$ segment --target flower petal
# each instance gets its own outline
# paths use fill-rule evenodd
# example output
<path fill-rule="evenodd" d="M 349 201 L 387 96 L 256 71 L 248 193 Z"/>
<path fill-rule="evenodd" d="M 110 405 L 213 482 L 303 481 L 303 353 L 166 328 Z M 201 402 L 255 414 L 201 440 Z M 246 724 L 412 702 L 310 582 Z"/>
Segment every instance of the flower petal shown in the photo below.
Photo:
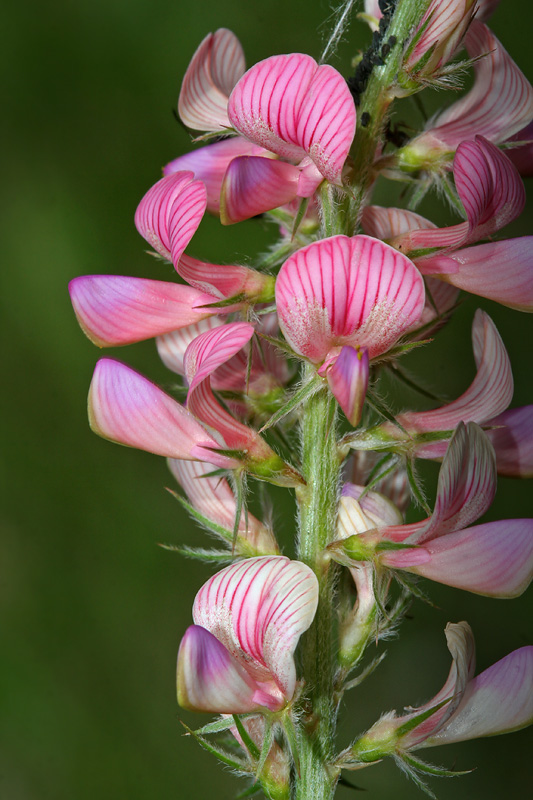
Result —
<path fill-rule="evenodd" d="M 180 259 L 176 267 L 178 274 L 191 285 L 200 291 L 208 293 L 216 298 L 224 299 L 242 295 L 251 301 L 267 301 L 273 299 L 274 279 L 270 276 L 247 267 L 236 265 L 222 265 L 201 261 L 184 254 Z M 228 313 L 237 307 L 232 305 L 231 307 L 219 308 L 217 313 Z M 212 297 L 209 302 L 214 302 Z"/>
<path fill-rule="evenodd" d="M 161 179 L 145 194 L 136 211 L 135 222 L 138 231 L 159 254 L 176 264 L 198 227 L 205 211 L 207 202 L 205 185 L 200 181 L 194 180 L 193 172 L 176 172 Z"/>
<path fill-rule="evenodd" d="M 185 491 L 190 502 L 201 514 L 216 523 L 229 532 L 233 532 L 237 509 L 236 499 L 227 480 L 219 476 L 209 477 L 208 473 L 212 471 L 209 465 L 199 462 L 186 461 L 174 459 L 168 459 L 168 464 L 172 474 Z M 251 513 L 245 513 L 243 508 L 238 527 L 238 538 L 249 545 L 250 549 L 264 553 L 274 553 L 278 551 L 277 544 L 270 530 Z"/>
<path fill-rule="evenodd" d="M 189 393 L 193 392 L 195 388 L 218 368 L 239 352 L 250 340 L 254 333 L 254 326 L 244 322 L 237 322 L 221 326 L 201 334 L 194 339 L 188 347 L 184 357 L 185 376 L 189 384 Z"/>
<path fill-rule="evenodd" d="M 533 405 L 530 405 L 507 410 L 490 421 L 490 425 L 495 427 L 491 430 L 487 430 L 487 434 L 493 445 L 496 453 L 498 473 L 506 476 L 527 478 L 533 476 Z"/>
<path fill-rule="evenodd" d="M 300 636 L 311 625 L 318 602 L 318 582 L 312 570 L 302 563 L 282 556 L 267 556 L 246 560 L 232 565 L 213 576 L 196 595 L 193 611 L 194 621 L 212 632 L 246 670 L 251 677 L 265 686 L 265 691 L 272 692 L 272 700 L 279 709 L 293 696 L 296 683 L 296 673 L 293 655 Z"/>
<path fill-rule="evenodd" d="M 177 686 L 178 702 L 181 707 L 191 710 L 218 713 L 245 713 L 260 710 L 266 704 L 259 702 L 262 697 L 257 698 L 258 686 L 244 668 L 210 632 L 202 627 L 195 625 L 188 628 L 180 644 L 177 666 Z"/>
<path fill-rule="evenodd" d="M 360 420 L 368 386 L 369 372 L 368 354 L 366 350 L 355 349 L 349 346 L 343 346 L 331 365 L 326 370 L 326 375 L 329 387 L 352 426 L 356 426 Z"/>
<path fill-rule="evenodd" d="M 429 230 L 438 228 L 435 224 L 416 213 L 405 209 L 370 205 L 363 209 L 361 224 L 365 233 L 373 237 L 387 241 L 406 233 L 423 229 Z"/>
<path fill-rule="evenodd" d="M 245 70 L 245 59 L 241 44 L 237 38 L 230 30 L 221 28 L 205 37 L 196 51 L 184 76 L 178 103 L 178 111 L 181 119 L 186 126 L 195 130 L 216 131 L 231 127 L 226 111 L 229 94 Z"/>
<path fill-rule="evenodd" d="M 157 337 L 156 342 L 158 353 L 161 359 L 167 368 L 180 375 L 184 376 L 185 372 L 183 360 L 187 348 L 193 339 L 202 333 L 224 324 L 224 320 L 215 316 L 211 316 L 198 323 L 193 324 L 164 335 Z"/>
<path fill-rule="evenodd" d="M 513 309 L 533 312 L 533 237 L 526 236 L 519 238 L 487 243 L 459 250 L 453 253 L 434 256 L 418 260 L 417 265 L 423 274 L 438 273 L 438 277 L 458 288 L 495 301 Z"/>
<path fill-rule="evenodd" d="M 95 433 L 114 442 L 168 457 L 207 461 L 220 467 L 230 467 L 234 465 L 230 459 L 212 452 L 209 448 L 218 449 L 219 445 L 187 410 L 151 382 L 122 363 L 106 358 L 97 363 L 90 389 L 88 402 L 90 426 Z"/>
<path fill-rule="evenodd" d="M 239 136 L 226 139 L 221 141 L 206 145 L 176 158 L 162 169 L 165 176 L 173 174 L 179 171 L 191 171 L 197 179 L 204 183 L 207 193 L 207 210 L 214 214 L 218 214 L 220 209 L 220 197 L 223 180 L 227 169 L 232 160 L 238 156 L 255 155 L 267 157 L 272 157 L 271 153 Z"/>
<path fill-rule="evenodd" d="M 252 156 L 241 156 L 232 160 L 227 169 L 221 192 L 220 215 L 223 224 L 233 224 L 271 210 L 290 202 L 297 196 L 300 172 L 296 166 L 275 159 Z"/>
<path fill-rule="evenodd" d="M 424 543 L 424 549 L 430 553 L 430 560 L 421 565 L 412 567 L 411 571 L 437 582 L 486 596 L 505 598 L 518 597 L 528 588 L 533 576 L 533 519 L 512 519 L 492 522 L 444 535 Z"/>
<path fill-rule="evenodd" d="M 104 275 L 81 276 L 70 282 L 69 289 L 74 310 L 81 327 L 90 339 L 100 347 L 130 344 L 184 327 L 204 319 L 216 312 L 206 308 L 194 308 L 213 302 L 213 297 L 191 287 L 168 282 L 121 276 Z"/>
<path fill-rule="evenodd" d="M 408 430 L 415 432 L 424 432 L 454 429 L 460 421 L 483 423 L 505 410 L 511 401 L 513 393 L 513 380 L 510 362 L 505 347 L 493 322 L 486 313 L 478 309 L 475 314 L 472 331 L 474 355 L 477 367 L 477 374 L 469 388 L 456 400 L 438 409 L 420 412 L 408 412 L 398 417 L 399 422 Z M 429 444 L 417 447 L 417 456 L 426 458 L 443 457 L 443 446 Z"/>
<path fill-rule="evenodd" d="M 420 318 L 424 305 L 424 289 L 423 280 L 414 265 L 404 256 L 392 248 L 375 239 L 361 235 L 351 238 L 339 236 L 321 240 L 299 250 L 282 265 L 276 283 L 276 299 L 281 330 L 295 351 L 316 363 L 323 361 L 333 347 L 349 346 L 368 348 L 370 359 L 384 352 L 411 326 Z"/>
<path fill-rule="evenodd" d="M 529 646 L 514 651 L 483 672 L 471 681 L 457 710 L 447 723 L 434 735 L 427 739 L 422 746 L 426 747 L 515 731 L 533 723 L 533 647 Z"/>
<path fill-rule="evenodd" d="M 228 116 L 235 129 L 252 141 L 286 159 L 299 161 L 308 154 L 323 175 L 332 182 L 339 183 L 342 168 L 349 151 L 355 131 L 355 106 L 346 83 L 340 74 L 327 64 L 319 66 L 309 55 L 297 54 L 273 56 L 254 65 L 241 79 L 231 94 L 228 107 Z"/>

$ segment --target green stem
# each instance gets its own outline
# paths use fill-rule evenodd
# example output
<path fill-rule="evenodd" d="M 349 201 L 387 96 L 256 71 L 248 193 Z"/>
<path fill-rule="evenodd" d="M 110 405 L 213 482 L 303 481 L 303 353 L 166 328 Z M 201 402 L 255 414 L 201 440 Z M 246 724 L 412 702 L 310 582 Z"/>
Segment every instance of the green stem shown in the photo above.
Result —
<path fill-rule="evenodd" d="M 373 167 L 377 146 L 383 139 L 383 132 L 389 107 L 394 97 L 390 87 L 394 85 L 404 46 L 404 42 L 429 5 L 429 0 L 399 0 L 395 12 L 384 38 L 384 43 L 394 36 L 396 41 L 385 61 L 384 66 L 374 66 L 365 91 L 362 96 L 357 115 L 357 127 L 353 151 L 353 171 L 354 179 L 351 184 L 353 194 L 346 206 L 347 222 L 350 227 L 349 236 L 355 233 L 363 207 L 368 200 L 369 194 L 376 176 Z"/>
<path fill-rule="evenodd" d="M 335 619 L 334 604 L 334 564 L 326 562 L 322 556 L 324 549 L 335 537 L 337 493 L 340 467 L 336 443 L 336 403 L 326 389 L 322 389 L 307 402 L 302 425 L 302 466 L 307 486 L 299 492 L 300 530 L 298 557 L 314 570 L 319 582 L 319 605 L 313 624 L 302 640 L 301 647 L 302 668 L 306 683 L 309 712 L 304 720 L 300 746 L 300 776 L 297 782 L 295 800 L 314 798 L 325 800 L 333 797 L 337 778 L 330 773 L 326 765 L 331 758 L 336 719 L 336 709 L 334 701 L 334 679 L 336 668 L 334 648 Z"/>

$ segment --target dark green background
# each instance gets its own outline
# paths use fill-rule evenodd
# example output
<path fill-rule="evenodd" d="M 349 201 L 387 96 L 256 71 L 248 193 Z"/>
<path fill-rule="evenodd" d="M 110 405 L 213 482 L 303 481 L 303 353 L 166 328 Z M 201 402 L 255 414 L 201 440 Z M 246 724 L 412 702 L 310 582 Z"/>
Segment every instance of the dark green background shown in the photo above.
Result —
<path fill-rule="evenodd" d="M 240 785 L 181 734 L 174 688 L 175 657 L 195 593 L 209 572 L 158 547 L 157 542 L 204 542 L 163 487 L 171 483 L 163 459 L 108 444 L 90 433 L 84 416 L 87 390 L 98 352 L 79 331 L 68 301 L 67 281 L 78 274 L 104 272 L 162 277 L 133 226 L 133 213 L 142 195 L 159 176 L 162 164 L 189 148 L 187 137 L 172 117 L 180 82 L 193 51 L 206 33 L 224 25 L 238 33 L 250 64 L 273 53 L 304 51 L 318 57 L 329 3 L 295 0 L 171 3 L 166 0 L 98 0 L 56 3 L 13 3 L 4 12 L 1 72 L 5 86 L 1 184 L 5 194 L 2 215 L 3 414 L 2 483 L 5 494 L 2 516 L 0 603 L 2 661 L 0 683 L 0 798 L 7 800 L 231 798 Z M 371 724 L 382 711 L 427 699 L 442 685 L 449 663 L 442 630 L 447 620 L 469 619 L 477 637 L 480 670 L 531 639 L 531 600 L 495 601 L 431 585 L 437 610 L 416 603 L 399 642 L 391 642 L 385 665 L 343 709 L 342 744 Z M 519 796 L 530 780 L 530 732 L 426 753 L 447 766 L 480 768 L 465 778 L 433 784 L 442 799 Z M 419 366 L 431 368 L 432 382 L 453 396 L 465 389 L 473 374 L 469 330 L 476 301 L 468 300 L 434 349 L 416 358 Z M 194 242 L 194 254 L 221 261 L 262 250 L 273 234 L 257 220 L 227 230 L 207 219 Z M 485 302 L 509 347 L 516 378 L 515 405 L 531 402 L 531 318 Z M 528 0 L 503 0 L 492 25 L 526 74 L 533 75 Z M 412 798 L 419 794 L 389 763 L 353 776 L 374 797 Z M 531 516 L 531 484 L 503 480 L 493 517 Z M 158 381 L 169 381 L 150 342 L 115 353 Z M 365 27 L 355 23 L 335 65 L 347 74 L 350 57 L 369 40 Z M 280 491 L 275 500 L 276 518 L 287 525 L 292 513 Z M 526 213 L 508 234 L 527 233 Z M 204 718 L 183 714 L 188 723 L 199 724 Z"/>

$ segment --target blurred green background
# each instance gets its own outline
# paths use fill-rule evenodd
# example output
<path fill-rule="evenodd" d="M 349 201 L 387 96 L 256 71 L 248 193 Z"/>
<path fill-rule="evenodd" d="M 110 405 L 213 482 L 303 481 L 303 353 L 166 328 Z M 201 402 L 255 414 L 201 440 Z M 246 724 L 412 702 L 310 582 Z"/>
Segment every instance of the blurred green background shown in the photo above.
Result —
<path fill-rule="evenodd" d="M 163 487 L 172 483 L 162 458 L 108 444 L 89 433 L 85 413 L 86 394 L 98 352 L 80 332 L 69 304 L 66 283 L 76 275 L 97 272 L 162 277 L 133 226 L 133 213 L 142 195 L 159 176 L 162 165 L 191 146 L 172 115 L 183 73 L 196 47 L 206 33 L 225 25 L 242 40 L 249 64 L 276 52 L 304 51 L 318 57 L 331 10 L 328 0 L 291 0 L 173 3 L 163 0 L 93 0 L 89 3 L 50 0 L 47 4 L 15 3 L 4 9 L 4 39 L 0 54 L 5 89 L 3 102 L 2 233 L 3 410 L 1 575 L 0 796 L 4 800 L 56 800 L 232 797 L 244 787 L 182 735 L 174 687 L 175 658 L 180 638 L 189 622 L 193 596 L 208 575 L 207 568 L 160 549 L 157 542 L 204 542 Z M 385 710 L 428 699 L 442 684 L 450 664 L 442 631 L 447 620 L 469 619 L 477 638 L 479 670 L 531 640 L 531 595 L 512 602 L 490 600 L 431 585 L 436 610 L 415 602 L 400 641 L 390 642 L 387 661 L 359 694 L 347 699 L 339 736 L 343 746 Z M 440 798 L 520 797 L 531 784 L 530 731 L 427 753 L 436 761 L 460 769 L 479 767 L 466 778 L 432 783 Z M 454 397 L 467 386 L 473 375 L 469 328 L 477 301 L 468 300 L 433 349 L 411 361 L 421 369 L 430 365 L 433 383 Z M 274 233 L 259 220 L 225 230 L 213 219 L 203 221 L 193 254 L 222 261 L 262 251 Z M 516 382 L 515 405 L 531 402 L 531 319 L 485 302 L 512 355 Z M 504 0 L 493 19 L 493 27 L 526 74 L 533 74 L 528 0 Z M 389 763 L 353 776 L 374 797 L 412 798 L 420 793 Z M 531 516 L 531 483 L 503 480 L 490 518 Z M 170 381 L 149 342 L 115 354 L 162 383 Z M 350 57 L 370 39 L 366 28 L 355 21 L 334 65 L 348 74 Z M 290 524 L 292 511 L 281 491 L 275 493 L 275 514 L 280 526 Z M 527 211 L 507 234 L 527 233 Z M 203 717 L 183 713 L 188 724 L 202 724 Z M 339 788 L 338 798 L 349 797 L 348 789 Z"/>

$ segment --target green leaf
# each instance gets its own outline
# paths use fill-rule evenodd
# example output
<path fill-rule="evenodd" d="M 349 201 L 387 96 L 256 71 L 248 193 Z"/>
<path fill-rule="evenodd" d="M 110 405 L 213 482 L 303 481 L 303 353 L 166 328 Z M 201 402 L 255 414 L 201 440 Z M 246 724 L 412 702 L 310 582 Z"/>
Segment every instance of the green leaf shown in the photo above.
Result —
<path fill-rule="evenodd" d="M 213 755 L 219 760 L 229 766 L 240 771 L 247 772 L 248 770 L 248 765 L 241 760 L 225 751 L 213 745 L 201 736 L 187 726 L 184 722 L 180 720 L 181 723 L 187 731 L 200 745 L 204 749 Z"/>

